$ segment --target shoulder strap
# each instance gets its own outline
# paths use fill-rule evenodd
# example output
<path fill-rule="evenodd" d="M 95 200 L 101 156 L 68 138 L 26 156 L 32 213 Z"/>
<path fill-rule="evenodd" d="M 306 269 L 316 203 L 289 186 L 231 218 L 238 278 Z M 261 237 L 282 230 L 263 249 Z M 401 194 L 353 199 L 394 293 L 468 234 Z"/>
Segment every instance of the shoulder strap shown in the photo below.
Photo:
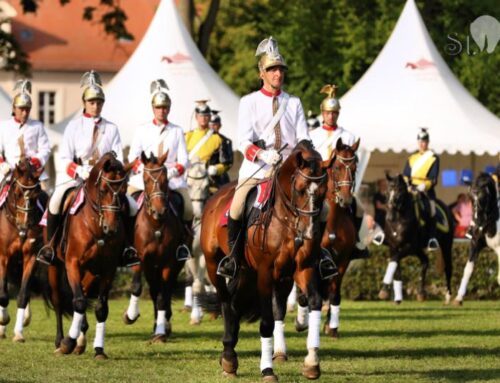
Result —
<path fill-rule="evenodd" d="M 278 122 L 279 122 L 283 115 L 286 109 L 286 107 L 290 97 L 288 93 L 284 93 L 282 101 L 279 107 L 277 112 L 266 126 L 263 132 L 263 136 L 267 136 L 270 135 L 271 131 L 274 132 L 274 128 Z"/>
<path fill-rule="evenodd" d="M 189 161 L 192 161 L 198 152 L 201 148 L 213 134 L 215 132 L 211 129 L 208 130 L 208 131 L 198 142 L 191 150 L 189 153 L 188 157 Z"/>

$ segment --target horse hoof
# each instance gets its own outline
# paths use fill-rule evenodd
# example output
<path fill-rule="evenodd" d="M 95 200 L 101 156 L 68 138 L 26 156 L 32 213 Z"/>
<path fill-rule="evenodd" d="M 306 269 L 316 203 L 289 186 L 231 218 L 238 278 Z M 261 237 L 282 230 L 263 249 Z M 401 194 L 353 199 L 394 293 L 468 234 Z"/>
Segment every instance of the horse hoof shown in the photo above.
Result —
<path fill-rule="evenodd" d="M 55 355 L 53 356 L 60 357 L 64 355 L 63 353 L 62 353 L 60 348 L 56 348 L 58 349 L 54 350 L 53 354 Z"/>
<path fill-rule="evenodd" d="M 302 375 L 308 379 L 313 380 L 317 379 L 321 376 L 320 368 L 319 364 L 314 366 L 310 366 L 304 365 L 302 369 Z"/>
<path fill-rule="evenodd" d="M 167 338 L 166 334 L 157 334 L 153 336 L 150 342 L 151 344 L 162 343 L 166 343 Z"/>
<path fill-rule="evenodd" d="M 219 316 L 219 314 L 214 312 L 210 312 L 212 313 L 209 313 L 209 320 L 212 321 L 217 320 Z"/>
<path fill-rule="evenodd" d="M 229 360 L 222 357 L 220 363 L 223 370 L 223 372 L 226 376 L 230 376 L 237 377 L 238 361 L 236 356 Z"/>
<path fill-rule="evenodd" d="M 94 358 L 96 360 L 107 360 L 108 358 L 108 357 L 101 348 L 99 351 L 96 347 L 96 352 Z"/>
<path fill-rule="evenodd" d="M 25 341 L 25 339 L 23 335 L 18 333 L 15 333 L 14 337 L 13 337 L 12 341 L 16 343 L 24 343 Z"/>
<path fill-rule="evenodd" d="M 283 363 L 287 361 L 288 359 L 287 354 L 284 352 L 275 352 L 273 355 L 273 361 L 277 363 Z"/>
<path fill-rule="evenodd" d="M 328 325 L 330 324 L 325 324 L 324 331 L 325 335 L 329 336 L 334 339 L 338 339 L 339 337 L 338 328 L 332 328 Z"/>
<path fill-rule="evenodd" d="M 295 321 L 295 328 L 297 332 L 302 332 L 308 329 L 308 325 L 306 324 L 302 324 L 297 321 L 297 318 Z"/>
<path fill-rule="evenodd" d="M 139 313 L 135 319 L 133 319 L 129 318 L 127 312 L 128 311 L 125 311 L 122 316 L 122 317 L 124 324 L 129 325 L 134 324 L 140 316 L 140 314 Z"/>
<path fill-rule="evenodd" d="M 181 309 L 178 311 L 182 313 L 187 313 L 192 311 L 192 307 L 187 305 L 185 306 Z"/>
<path fill-rule="evenodd" d="M 73 354 L 78 355 L 83 355 L 86 349 L 86 345 L 77 345 L 74 350 L 73 353 Z"/>
<path fill-rule="evenodd" d="M 399 305 L 403 302 L 401 300 L 397 300 L 395 301 L 394 302 L 395 305 Z"/>
<path fill-rule="evenodd" d="M 422 293 L 418 293 L 417 296 L 417 300 L 418 302 L 422 302 L 426 301 L 426 294 Z"/>
<path fill-rule="evenodd" d="M 223 377 L 228 378 L 237 378 L 237 374 L 235 373 L 231 373 L 224 371 L 222 373 Z"/>
<path fill-rule="evenodd" d="M 262 380 L 263 382 L 276 383 L 278 382 L 278 378 L 274 373 L 272 368 L 267 368 L 262 371 Z"/>
<path fill-rule="evenodd" d="M 71 354 L 74 350 L 77 344 L 77 343 L 76 339 L 73 339 L 69 337 L 65 337 L 61 342 L 60 346 L 60 350 L 62 354 Z"/>
<path fill-rule="evenodd" d="M 379 292 L 378 297 L 380 300 L 388 300 L 389 298 L 389 292 L 387 290 L 383 289 L 382 288 Z"/>
<path fill-rule="evenodd" d="M 201 324 L 201 319 L 193 318 L 191 318 L 190 321 L 190 325 L 192 325 L 196 326 Z"/>
<path fill-rule="evenodd" d="M 457 299 L 453 300 L 453 301 L 452 305 L 456 307 L 459 307 L 463 305 L 463 301 L 462 300 L 458 300 Z"/>

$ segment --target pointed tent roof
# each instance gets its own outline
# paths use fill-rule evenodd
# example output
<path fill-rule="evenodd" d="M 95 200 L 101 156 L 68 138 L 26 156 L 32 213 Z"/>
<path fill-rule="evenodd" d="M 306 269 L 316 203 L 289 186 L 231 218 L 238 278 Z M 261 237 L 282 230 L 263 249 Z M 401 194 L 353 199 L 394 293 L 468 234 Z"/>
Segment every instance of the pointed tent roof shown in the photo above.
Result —
<path fill-rule="evenodd" d="M 103 111 L 104 116 L 119 126 L 124 145 L 129 145 L 139 125 L 152 119 L 151 98 L 149 90 L 151 81 L 162 78 L 167 82 L 172 104 L 169 120 L 187 130 L 195 127 L 192 119 L 196 99 L 210 99 L 209 105 L 213 108 L 221 111 L 222 133 L 235 141 L 239 99 L 235 93 L 222 81 L 202 56 L 184 25 L 175 7 L 173 0 L 162 0 L 154 17 L 142 41 L 131 57 L 105 90 L 106 100 Z"/>
<path fill-rule="evenodd" d="M 363 76 L 341 100 L 342 110 L 339 121 L 343 125 L 360 136 L 362 145 L 368 150 L 393 151 L 412 151 L 416 149 L 416 138 L 419 127 L 428 127 L 433 150 L 439 153 L 445 151 L 451 154 L 458 153 L 495 154 L 500 151 L 500 120 L 475 99 L 455 77 L 438 52 L 423 22 L 414 0 L 408 0 L 388 41 L 374 62 Z"/>

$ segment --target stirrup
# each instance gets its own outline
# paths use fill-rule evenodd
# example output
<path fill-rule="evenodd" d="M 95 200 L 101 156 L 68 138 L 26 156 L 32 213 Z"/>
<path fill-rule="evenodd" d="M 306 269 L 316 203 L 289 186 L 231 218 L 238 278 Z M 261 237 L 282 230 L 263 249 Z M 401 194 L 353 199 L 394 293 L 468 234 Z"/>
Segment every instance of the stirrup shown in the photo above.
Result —
<path fill-rule="evenodd" d="M 216 274 L 221 276 L 225 278 L 234 279 L 236 275 L 237 265 L 235 260 L 233 256 L 224 256 L 226 257 L 222 258 L 218 265 L 217 269 Z M 228 270 L 227 268 L 230 264 L 231 265 L 233 266 L 232 270 Z"/>
<path fill-rule="evenodd" d="M 432 237 L 434 238 L 430 238 L 428 242 L 427 249 L 429 251 L 435 251 L 439 249 L 439 244 L 436 238 Z"/>
<path fill-rule="evenodd" d="M 55 254 L 54 250 L 51 245 L 47 244 L 41 248 L 37 254 L 36 259 L 39 262 L 48 266 L 52 264 L 53 260 L 54 260 Z"/>
<path fill-rule="evenodd" d="M 140 260 L 138 256 L 137 250 L 134 247 L 130 246 L 125 248 L 122 255 L 123 263 L 125 267 L 130 267 L 135 266 L 140 264 Z"/>
<path fill-rule="evenodd" d="M 176 251 L 176 260 L 179 261 L 185 261 L 192 257 L 191 253 L 188 247 L 184 244 L 183 244 L 179 246 L 178 247 Z"/>
<path fill-rule="evenodd" d="M 338 269 L 334 261 L 330 252 L 326 248 L 321 248 L 321 258 L 318 266 L 321 279 L 324 280 L 329 279 L 333 277 L 338 274 Z"/>
<path fill-rule="evenodd" d="M 378 231 L 374 236 L 372 240 L 373 243 L 378 246 L 382 245 L 385 239 L 385 233 L 381 231 Z"/>

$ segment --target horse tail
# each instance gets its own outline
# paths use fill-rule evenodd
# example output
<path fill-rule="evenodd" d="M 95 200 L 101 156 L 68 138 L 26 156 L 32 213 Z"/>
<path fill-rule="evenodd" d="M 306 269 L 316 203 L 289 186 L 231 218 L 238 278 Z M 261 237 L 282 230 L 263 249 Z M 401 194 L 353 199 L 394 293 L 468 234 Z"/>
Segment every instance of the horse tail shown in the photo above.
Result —
<path fill-rule="evenodd" d="M 199 300 L 200 304 L 204 311 L 210 314 L 213 314 L 218 316 L 221 315 L 222 310 L 221 309 L 221 304 L 216 292 L 211 292 L 211 291 L 200 295 Z"/>
<path fill-rule="evenodd" d="M 228 288 L 229 293 L 232 298 L 232 305 L 240 315 L 242 319 L 250 323 L 257 321 L 261 315 L 260 301 L 257 289 L 257 277 L 256 273 L 240 270 L 237 276 L 229 283 Z"/>
<path fill-rule="evenodd" d="M 436 199 L 436 203 L 437 203 L 445 214 L 448 222 L 448 231 L 446 232 L 438 233 L 439 237 L 439 241 L 441 249 L 440 254 L 436 258 L 436 268 L 439 273 L 445 272 L 447 268 L 451 268 L 451 256 L 452 249 L 453 243 L 453 239 L 455 228 L 455 224 L 454 219 L 448 206 L 444 202 L 439 199 Z"/>

